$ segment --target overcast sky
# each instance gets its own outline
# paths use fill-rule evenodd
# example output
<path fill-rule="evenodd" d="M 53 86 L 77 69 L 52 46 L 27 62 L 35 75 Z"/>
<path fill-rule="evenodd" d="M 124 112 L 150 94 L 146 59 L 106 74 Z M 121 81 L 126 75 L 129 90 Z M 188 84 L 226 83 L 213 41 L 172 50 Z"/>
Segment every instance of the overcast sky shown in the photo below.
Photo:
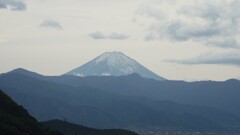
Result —
<path fill-rule="evenodd" d="M 20 67 L 46 75 L 60 75 L 87 62 L 92 59 L 105 52 L 112 51 L 119 51 L 124 53 L 137 61 L 159 75 L 172 80 L 185 80 L 189 81 L 202 80 L 224 80 L 232 78 L 240 78 L 240 0 L 0 0 L 0 73 L 6 72 L 16 68 Z"/>

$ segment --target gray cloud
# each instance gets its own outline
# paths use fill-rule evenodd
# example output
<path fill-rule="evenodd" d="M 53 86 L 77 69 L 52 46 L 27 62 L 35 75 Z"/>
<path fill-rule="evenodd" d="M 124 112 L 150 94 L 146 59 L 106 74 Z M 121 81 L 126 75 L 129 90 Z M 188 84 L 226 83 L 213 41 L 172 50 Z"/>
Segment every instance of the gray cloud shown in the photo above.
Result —
<path fill-rule="evenodd" d="M 146 35 L 145 40 L 153 40 L 165 38 L 175 41 L 186 41 L 190 40 L 203 43 L 208 46 L 214 47 L 229 48 L 240 48 L 240 44 L 236 37 L 240 34 L 240 1 L 238 0 L 229 1 L 221 0 L 214 1 L 204 0 L 198 0 L 190 3 L 187 1 L 180 4 L 175 4 L 179 2 L 175 2 L 174 7 L 171 2 L 165 1 L 154 5 L 149 4 L 149 8 L 140 8 L 139 10 L 141 11 L 140 15 L 149 18 L 155 18 L 148 30 L 149 33 Z M 173 10 L 165 10 L 167 5 Z M 165 4 L 162 7 L 163 2 Z M 150 6 L 152 10 L 149 10 Z M 160 19 L 164 17 L 164 19 Z"/>
<path fill-rule="evenodd" d="M 238 53 L 234 53 L 218 54 L 210 54 L 211 53 L 207 54 L 201 55 L 200 56 L 193 58 L 181 60 L 172 59 L 168 60 L 165 60 L 165 62 L 175 63 L 180 64 L 192 65 L 203 64 L 212 64 L 229 65 L 236 66 L 240 67 L 240 54 Z"/>
<path fill-rule="evenodd" d="M 145 36 L 145 40 L 148 41 L 154 40 L 158 38 L 155 34 L 149 33 L 151 34 L 149 34 Z"/>
<path fill-rule="evenodd" d="M 159 36 L 164 37 L 170 38 L 172 40 L 182 41 L 186 41 L 192 39 L 197 39 L 208 38 L 219 34 L 222 32 L 220 28 L 216 26 L 210 25 L 202 25 L 204 26 L 198 25 L 200 26 L 196 27 L 196 24 L 186 24 L 182 22 L 171 22 L 164 27 L 166 28 L 159 28 L 153 25 L 152 28 L 152 29 L 156 30 L 159 35 Z"/>
<path fill-rule="evenodd" d="M 40 27 L 44 28 L 48 28 L 61 29 L 59 30 L 63 29 L 61 25 L 58 21 L 54 20 L 44 20 L 40 25 Z"/>
<path fill-rule="evenodd" d="M 165 18 L 165 14 L 160 10 L 162 9 L 151 8 L 153 7 L 147 6 L 143 6 L 139 8 L 136 12 L 138 14 L 145 15 L 143 16 L 154 18 L 158 20 L 161 20 Z"/>
<path fill-rule="evenodd" d="M 239 44 L 235 38 L 224 37 L 220 37 L 215 39 L 210 39 L 207 41 L 206 42 L 208 46 L 218 47 L 225 48 L 233 48 L 240 49 L 240 45 Z"/>
<path fill-rule="evenodd" d="M 124 34 L 118 33 L 112 32 L 114 33 L 112 33 L 108 36 L 99 31 L 95 31 L 97 32 L 91 33 L 90 32 L 89 36 L 94 39 L 104 39 L 119 40 L 124 40 L 129 38 L 129 36 Z"/>
<path fill-rule="evenodd" d="M 224 7 L 220 7 L 223 5 L 214 4 L 206 3 L 205 4 L 201 4 L 192 6 L 188 5 L 182 7 L 179 11 L 181 14 L 188 15 L 191 17 L 199 17 L 210 20 L 215 21 L 220 18 L 221 18 L 221 13 L 225 10 Z"/>
<path fill-rule="evenodd" d="M 94 39 L 105 39 L 106 37 L 104 34 L 99 31 L 95 31 L 97 32 L 91 33 L 90 32 L 89 36 Z"/>
<path fill-rule="evenodd" d="M 9 8 L 10 10 L 17 11 L 22 11 L 27 9 L 27 7 L 25 3 L 21 0 L 0 0 L 0 9 L 5 9 Z"/>
<path fill-rule="evenodd" d="M 118 33 L 113 33 L 109 36 L 108 37 L 109 39 L 118 40 L 124 40 L 129 38 L 129 36 L 124 34 Z"/>

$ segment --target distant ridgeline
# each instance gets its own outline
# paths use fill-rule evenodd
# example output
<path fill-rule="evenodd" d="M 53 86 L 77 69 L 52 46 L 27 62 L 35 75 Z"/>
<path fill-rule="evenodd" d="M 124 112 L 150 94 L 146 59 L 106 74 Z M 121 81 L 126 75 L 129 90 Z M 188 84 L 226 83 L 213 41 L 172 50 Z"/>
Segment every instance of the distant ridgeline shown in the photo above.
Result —
<path fill-rule="evenodd" d="M 45 76 L 22 69 L 17 69 L 10 72 L 0 75 L 0 88 L 17 102 L 27 108 L 30 113 L 40 121 L 46 121 L 54 119 L 60 119 L 67 117 L 69 122 L 78 124 L 82 124 L 89 127 L 106 129 L 107 128 L 118 128 L 129 129 L 138 133 L 143 134 L 151 132 L 153 134 L 163 134 L 168 133 L 172 135 L 179 133 L 185 134 L 212 135 L 217 135 L 240 134 L 240 81 L 233 79 L 221 82 L 211 81 L 187 82 L 182 81 L 160 80 L 145 77 L 136 73 L 120 76 L 93 76 L 81 77 L 69 74 L 60 76 Z M 101 60 L 106 57 L 101 57 L 96 59 L 98 63 L 101 62 L 112 64 L 112 58 Z M 60 121 L 51 121 L 48 123 L 56 123 L 64 124 Z M 58 128 L 59 132 L 63 128 Z"/>

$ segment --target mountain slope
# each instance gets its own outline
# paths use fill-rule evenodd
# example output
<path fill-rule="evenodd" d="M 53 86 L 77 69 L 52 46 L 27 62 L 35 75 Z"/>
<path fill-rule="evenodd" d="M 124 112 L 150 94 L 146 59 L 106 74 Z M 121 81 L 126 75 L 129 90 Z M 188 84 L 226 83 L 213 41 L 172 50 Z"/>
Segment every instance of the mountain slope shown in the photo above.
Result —
<path fill-rule="evenodd" d="M 118 129 L 105 129 L 107 130 L 101 129 L 96 129 L 90 128 L 83 126 L 71 123 L 58 120 L 52 120 L 50 121 L 42 122 L 43 125 L 53 130 L 58 131 L 64 134 L 65 135 L 80 135 L 78 134 L 87 135 L 138 135 L 135 133 L 130 131 Z"/>
<path fill-rule="evenodd" d="M 62 135 L 59 133 L 50 131 L 37 122 L 33 117 L 31 117 L 23 107 L 18 105 L 13 101 L 12 102 L 11 98 L 6 95 L 0 90 L 0 134 L 3 135 Z"/>
<path fill-rule="evenodd" d="M 86 76 L 119 76 L 128 75 L 133 73 L 137 73 L 143 77 L 155 79 L 160 80 L 165 80 L 164 78 L 157 75 L 141 65 L 139 63 L 120 52 L 106 52 L 98 57 L 82 66 L 72 70 L 66 73 L 65 75 L 73 75 L 85 77 Z"/>

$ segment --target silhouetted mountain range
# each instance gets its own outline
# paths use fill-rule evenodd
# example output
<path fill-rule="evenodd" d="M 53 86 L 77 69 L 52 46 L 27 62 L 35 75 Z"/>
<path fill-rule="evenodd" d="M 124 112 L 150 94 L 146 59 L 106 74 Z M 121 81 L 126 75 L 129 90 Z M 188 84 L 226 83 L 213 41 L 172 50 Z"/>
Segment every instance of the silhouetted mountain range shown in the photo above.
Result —
<path fill-rule="evenodd" d="M 82 77 L 78 77 L 69 75 L 50 77 L 43 76 L 37 73 L 29 74 L 28 75 L 28 71 L 22 72 L 23 69 L 13 70 L 16 72 L 39 79 L 65 85 L 76 87 L 90 87 L 103 90 L 109 92 L 119 94 L 136 96 L 140 96 L 146 97 L 153 100 L 165 100 L 172 101 L 183 104 L 206 106 L 212 107 L 227 111 L 235 114 L 236 115 L 240 116 L 240 104 L 238 104 L 240 101 L 240 81 L 235 79 L 231 79 L 226 81 L 221 82 L 213 81 L 199 81 L 195 82 L 173 81 L 169 80 L 161 81 L 156 80 L 143 78 L 137 74 L 131 74 L 127 76 L 122 76 L 116 77 L 112 76 L 98 77 L 100 76 Z"/>
<path fill-rule="evenodd" d="M 142 127 L 140 126 L 154 126 L 158 127 L 191 131 L 212 132 L 219 132 L 223 133 L 234 132 L 239 132 L 240 120 L 236 113 L 239 108 L 239 95 L 240 82 L 236 80 L 230 80 L 223 82 L 215 82 L 209 81 L 188 83 L 181 81 L 160 81 L 143 78 L 137 74 L 133 74 L 126 76 L 112 77 L 114 76 L 96 77 L 80 77 L 68 75 L 66 76 L 45 76 L 35 73 L 29 72 L 23 69 L 18 69 L 0 76 L 0 88 L 4 88 L 6 92 L 19 103 L 28 109 L 31 114 L 40 120 L 60 119 L 67 117 L 70 122 L 86 125 L 91 127 L 104 128 L 124 128 L 132 126 Z M 235 110 L 228 109 L 236 107 Z M 230 107 L 226 105 L 232 103 Z"/>
<path fill-rule="evenodd" d="M 156 80 L 143 78 L 136 74 L 132 74 L 128 76 L 112 77 L 114 76 L 104 77 L 80 77 L 68 76 L 50 77 L 46 77 L 45 80 L 76 87 L 84 86 L 88 87 L 92 87 L 113 93 L 122 94 L 122 95 L 143 96 L 153 100 L 166 100 L 184 104 L 196 105 L 212 107 L 216 108 L 233 113 L 236 115 L 240 116 L 240 82 L 239 80 L 231 79 L 223 82 L 211 81 L 186 82 L 182 81 L 170 81 L 172 80 L 158 81 Z"/>

